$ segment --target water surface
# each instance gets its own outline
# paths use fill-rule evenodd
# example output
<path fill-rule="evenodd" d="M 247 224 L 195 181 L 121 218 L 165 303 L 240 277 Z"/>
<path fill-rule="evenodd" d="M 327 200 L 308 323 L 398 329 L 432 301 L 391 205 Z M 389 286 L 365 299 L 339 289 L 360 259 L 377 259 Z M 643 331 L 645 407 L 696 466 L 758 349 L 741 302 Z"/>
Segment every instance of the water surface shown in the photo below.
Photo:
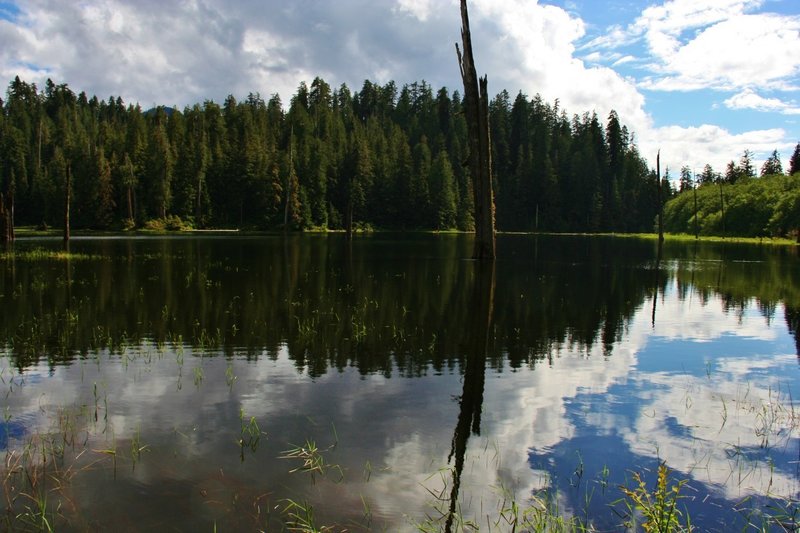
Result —
<path fill-rule="evenodd" d="M 594 237 L 500 236 L 496 265 L 487 268 L 472 261 L 469 235 L 372 235 L 348 242 L 340 235 L 73 239 L 71 260 L 0 261 L 0 370 L 4 416 L 0 433 L 0 449 L 8 459 L 2 475 L 22 487 L 12 465 L 47 473 L 30 493 L 46 495 L 50 519 L 62 530 L 129 530 L 222 531 L 281 530 L 300 506 L 313 507 L 314 523 L 352 530 L 414 530 L 425 523 L 441 530 L 471 518 L 484 529 L 505 530 L 501 508 L 511 500 L 523 506 L 545 502 L 563 516 L 576 516 L 602 530 L 619 530 L 625 510 L 619 485 L 633 486 L 635 472 L 652 485 L 658 464 L 665 462 L 675 480 L 687 480 L 679 505 L 702 531 L 788 526 L 797 511 L 800 446 L 793 398 L 799 397 L 800 282 L 796 249 L 752 245 L 667 243 L 660 257 L 654 242 Z M 314 443 L 321 459 L 307 468 L 289 452 Z M 15 250 L 58 249 L 60 242 L 34 239 L 16 242 Z M 31 498 L 21 496 L 1 503 L 12 516 L 34 506 Z"/>

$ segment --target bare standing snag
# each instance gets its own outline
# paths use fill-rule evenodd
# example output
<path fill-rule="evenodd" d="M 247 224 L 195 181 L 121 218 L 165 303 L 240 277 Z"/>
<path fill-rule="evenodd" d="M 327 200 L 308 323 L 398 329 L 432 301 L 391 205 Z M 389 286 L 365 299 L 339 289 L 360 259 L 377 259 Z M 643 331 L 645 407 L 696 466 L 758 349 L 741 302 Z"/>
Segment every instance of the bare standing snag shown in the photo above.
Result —
<path fill-rule="evenodd" d="M 461 0 L 461 7 L 463 55 L 456 43 L 456 48 L 465 94 L 464 100 L 465 116 L 468 128 L 469 156 L 469 165 L 473 183 L 475 234 L 474 258 L 479 260 L 495 258 L 495 211 L 492 184 L 491 148 L 489 134 L 487 78 L 483 77 L 478 80 L 474 61 L 466 0 Z"/>

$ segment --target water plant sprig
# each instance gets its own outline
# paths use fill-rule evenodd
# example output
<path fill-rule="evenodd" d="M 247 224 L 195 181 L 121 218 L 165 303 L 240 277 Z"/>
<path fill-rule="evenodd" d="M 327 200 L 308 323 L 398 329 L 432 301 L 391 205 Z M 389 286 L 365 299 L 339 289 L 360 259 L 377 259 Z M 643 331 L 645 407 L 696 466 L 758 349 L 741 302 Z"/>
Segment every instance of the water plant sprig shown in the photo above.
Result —
<path fill-rule="evenodd" d="M 303 446 L 295 446 L 282 452 L 279 458 L 293 460 L 302 462 L 299 466 L 288 471 L 291 473 L 301 472 L 310 474 L 313 482 L 316 475 L 324 478 L 329 470 L 335 470 L 339 472 L 339 482 L 343 479 L 344 475 L 340 466 L 336 464 L 329 464 L 324 458 L 323 453 L 330 450 L 332 447 L 320 450 L 314 440 L 307 439 Z"/>
<path fill-rule="evenodd" d="M 684 515 L 678 508 L 678 503 L 681 489 L 689 482 L 685 479 L 675 481 L 671 479 L 669 470 L 663 461 L 658 468 L 656 486 L 651 490 L 638 472 L 633 472 L 634 487 L 619 486 L 625 497 L 623 501 L 626 508 L 626 526 L 636 529 L 636 523 L 639 516 L 643 518 L 641 525 L 645 532 L 667 533 L 692 531 L 691 521 L 688 514 Z"/>

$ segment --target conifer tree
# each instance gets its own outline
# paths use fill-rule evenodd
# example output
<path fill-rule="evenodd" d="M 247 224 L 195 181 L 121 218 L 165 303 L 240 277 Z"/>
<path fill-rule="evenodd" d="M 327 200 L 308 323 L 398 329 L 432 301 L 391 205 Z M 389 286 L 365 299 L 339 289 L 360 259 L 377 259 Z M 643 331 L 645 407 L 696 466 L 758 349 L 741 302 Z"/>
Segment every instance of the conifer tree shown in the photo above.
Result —
<path fill-rule="evenodd" d="M 800 172 L 800 143 L 797 144 L 793 153 L 790 159 L 790 163 L 788 175 L 793 175 L 798 172 Z"/>
<path fill-rule="evenodd" d="M 783 170 L 779 155 L 777 151 L 778 150 L 774 150 L 767 160 L 763 163 L 761 170 L 761 176 L 783 174 Z"/>

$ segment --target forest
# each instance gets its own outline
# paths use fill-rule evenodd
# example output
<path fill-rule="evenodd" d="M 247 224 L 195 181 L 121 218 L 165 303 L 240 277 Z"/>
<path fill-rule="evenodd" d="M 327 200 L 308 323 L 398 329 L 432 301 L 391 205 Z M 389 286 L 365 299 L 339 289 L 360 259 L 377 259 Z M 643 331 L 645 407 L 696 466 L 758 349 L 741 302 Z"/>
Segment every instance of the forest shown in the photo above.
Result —
<path fill-rule="evenodd" d="M 7 213 L 12 226 L 62 227 L 68 203 L 71 227 L 98 230 L 213 228 L 313 230 L 343 229 L 350 220 L 356 228 L 398 230 L 472 230 L 472 183 L 467 164 L 467 131 L 461 94 L 443 87 L 436 90 L 424 81 L 398 86 L 393 82 L 381 85 L 366 80 L 357 92 L 343 84 L 334 89 L 318 76 L 310 85 L 301 83 L 287 106 L 276 93 L 266 100 L 256 92 L 239 101 L 231 94 L 221 105 L 209 100 L 180 110 L 163 106 L 147 110 L 114 97 L 102 100 L 48 79 L 43 90 L 16 77 L 8 86 L 6 101 L 0 100 L 0 213 Z M 613 110 L 603 122 L 594 112 L 570 116 L 558 103 L 502 91 L 490 101 L 489 114 L 498 230 L 505 231 L 598 232 L 653 232 L 659 207 L 658 177 L 638 151 L 635 140 Z M 698 221 L 704 234 L 785 234 L 797 226 L 797 204 L 778 196 L 758 222 L 733 222 L 738 212 L 732 196 L 724 218 L 709 189 L 699 193 Z M 687 220 L 683 168 L 678 203 L 667 171 L 662 179 L 662 201 L 667 203 L 665 227 L 670 231 L 693 233 L 694 218 Z M 726 182 L 729 197 L 752 180 L 746 152 L 741 165 L 731 163 L 724 177 L 708 168 L 695 181 L 705 184 Z M 797 192 L 796 181 L 784 176 L 780 186 Z M 783 218 L 772 215 L 780 202 Z"/>
<path fill-rule="evenodd" d="M 779 155 L 776 150 L 763 164 L 758 178 L 750 154 L 746 149 L 738 164 L 732 160 L 728 165 L 724 174 L 714 172 L 710 165 L 706 165 L 702 173 L 693 177 L 688 166 L 681 169 L 679 184 L 679 194 L 664 206 L 664 226 L 668 232 L 704 235 L 758 237 L 795 235 L 800 243 L 800 142 L 789 160 L 788 175 L 784 174 Z"/>
<path fill-rule="evenodd" d="M 343 85 L 333 89 L 319 77 L 308 86 L 302 82 L 286 107 L 277 94 L 265 101 L 257 92 L 240 101 L 229 95 L 221 105 L 209 100 L 181 110 L 162 106 L 147 110 L 110 96 L 106 101 L 48 80 L 43 91 L 17 77 L 10 83 L 0 116 L 0 189 L 15 226 L 60 227 L 63 223 L 69 182 L 70 224 L 77 229 L 127 229 L 162 224 L 179 227 L 261 229 L 342 229 L 350 217 L 356 227 L 385 229 L 472 230 L 472 197 L 466 150 L 467 136 L 460 93 L 443 88 L 435 90 L 424 81 L 398 87 L 393 81 L 381 86 L 366 80 L 358 92 Z M 637 150 L 634 140 L 614 111 L 603 124 L 596 114 L 569 115 L 558 106 L 521 93 L 513 98 L 505 90 L 490 101 L 490 114 L 498 229 L 508 231 L 651 231 L 658 206 L 657 179 Z"/>

